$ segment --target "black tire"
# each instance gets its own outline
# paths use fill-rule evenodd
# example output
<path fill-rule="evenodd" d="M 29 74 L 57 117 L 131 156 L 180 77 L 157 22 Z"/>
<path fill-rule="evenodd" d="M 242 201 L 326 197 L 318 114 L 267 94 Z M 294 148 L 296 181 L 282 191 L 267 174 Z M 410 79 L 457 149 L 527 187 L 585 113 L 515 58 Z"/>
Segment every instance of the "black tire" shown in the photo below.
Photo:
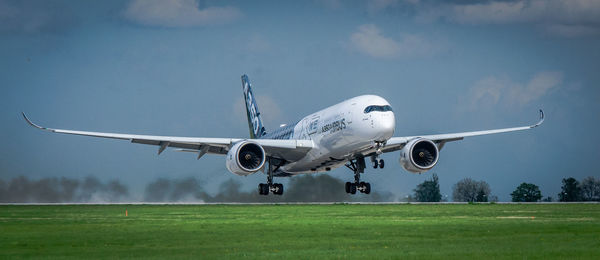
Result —
<path fill-rule="evenodd" d="M 263 192 L 263 184 L 261 183 L 259 183 L 258 188 L 259 195 L 264 195 Z"/>
<path fill-rule="evenodd" d="M 262 187 L 261 185 L 262 194 L 260 195 L 268 195 L 269 193 L 269 186 L 266 184 L 261 183 Z"/>
<path fill-rule="evenodd" d="M 352 194 L 356 194 L 357 188 L 356 184 L 352 183 L 351 182 L 350 193 Z"/>
<path fill-rule="evenodd" d="M 378 168 L 378 162 L 379 161 L 375 160 L 373 162 L 373 168 L 376 169 Z"/>
<path fill-rule="evenodd" d="M 346 193 L 350 193 L 351 189 L 351 184 L 350 182 L 346 182 L 345 185 L 345 189 Z"/>
<path fill-rule="evenodd" d="M 278 189 L 278 191 L 274 194 L 281 195 L 282 195 L 284 190 L 283 185 L 284 184 L 276 184 Z"/>
<path fill-rule="evenodd" d="M 379 168 L 382 169 L 384 168 L 385 164 L 384 160 L 382 158 L 379 162 Z"/>
<path fill-rule="evenodd" d="M 366 184 L 362 187 L 364 187 L 364 191 L 362 191 L 366 194 L 370 194 L 371 190 L 371 186 L 370 183 L 364 183 Z"/>

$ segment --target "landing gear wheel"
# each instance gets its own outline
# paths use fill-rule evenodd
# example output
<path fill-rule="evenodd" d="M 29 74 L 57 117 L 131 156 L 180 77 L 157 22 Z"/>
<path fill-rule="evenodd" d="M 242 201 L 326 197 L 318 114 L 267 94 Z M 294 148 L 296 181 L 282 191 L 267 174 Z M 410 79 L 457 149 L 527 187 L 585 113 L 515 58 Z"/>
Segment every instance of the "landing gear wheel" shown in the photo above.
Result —
<path fill-rule="evenodd" d="M 382 169 L 384 168 L 385 164 L 384 160 L 382 159 L 380 159 L 379 162 L 379 168 Z"/>
<path fill-rule="evenodd" d="M 370 183 L 365 183 L 363 187 L 364 187 L 364 190 L 362 192 L 366 194 L 370 194 L 371 188 L 371 187 Z"/>
<path fill-rule="evenodd" d="M 357 189 L 357 185 L 355 183 L 351 183 L 350 188 L 350 193 L 352 194 L 356 194 Z"/>
<path fill-rule="evenodd" d="M 345 166 L 354 172 L 354 182 L 346 182 L 345 186 L 346 192 L 352 194 L 356 194 L 357 190 L 361 192 L 361 193 L 365 193 L 370 194 L 370 184 L 360 181 L 360 173 L 364 173 L 365 165 L 365 161 L 364 157 L 358 157 L 349 161 Z M 376 159 L 376 156 L 372 156 L 371 158 L 374 168 L 378 168 L 381 161 Z"/>
<path fill-rule="evenodd" d="M 377 169 L 379 165 L 378 166 L 378 162 L 379 161 L 375 160 L 373 162 L 373 168 L 376 169 Z"/>
<path fill-rule="evenodd" d="M 269 188 L 267 184 L 260 183 L 258 186 L 259 194 L 262 195 L 268 195 L 269 191 Z"/>
<path fill-rule="evenodd" d="M 282 195 L 284 190 L 283 188 L 283 184 L 276 183 L 272 186 L 274 186 L 275 190 L 273 193 L 276 195 Z"/>
<path fill-rule="evenodd" d="M 358 190 L 362 193 L 364 193 L 365 182 L 361 182 L 356 186 L 358 186 Z"/>

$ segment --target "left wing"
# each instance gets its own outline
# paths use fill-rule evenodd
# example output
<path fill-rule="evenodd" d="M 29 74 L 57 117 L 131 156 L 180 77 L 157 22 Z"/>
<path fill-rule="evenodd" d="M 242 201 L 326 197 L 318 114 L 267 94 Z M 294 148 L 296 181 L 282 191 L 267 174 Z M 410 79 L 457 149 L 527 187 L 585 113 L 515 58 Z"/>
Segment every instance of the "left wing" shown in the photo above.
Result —
<path fill-rule="evenodd" d="M 226 154 L 231 146 L 236 143 L 246 139 L 232 138 L 211 138 L 189 137 L 156 136 L 146 135 L 126 134 L 82 131 L 57 129 L 42 127 L 34 123 L 23 113 L 22 114 L 25 120 L 32 126 L 39 129 L 56 133 L 77 135 L 115 139 L 128 140 L 134 143 L 153 145 L 159 146 L 158 150 L 158 154 L 162 153 L 167 147 L 181 148 L 181 151 L 193 151 L 198 152 L 198 160 L 205 154 Z M 268 156 L 272 156 L 290 161 L 294 161 L 304 156 L 314 145 L 312 140 L 289 140 L 267 139 L 248 139 L 254 142 L 260 144 L 265 150 Z"/>
<path fill-rule="evenodd" d="M 408 142 L 416 138 L 423 138 L 428 139 L 432 141 L 437 144 L 439 149 L 443 147 L 446 142 L 461 140 L 468 137 L 493 134 L 517 131 L 526 130 L 534 128 L 542 124 L 544 120 L 544 112 L 540 108 L 540 117 L 539 121 L 535 124 L 527 126 L 508 128 L 489 130 L 466 132 L 445 134 L 429 135 L 416 136 L 400 137 L 393 137 L 388 140 L 385 145 L 381 150 L 384 152 L 390 152 L 402 149 Z"/>

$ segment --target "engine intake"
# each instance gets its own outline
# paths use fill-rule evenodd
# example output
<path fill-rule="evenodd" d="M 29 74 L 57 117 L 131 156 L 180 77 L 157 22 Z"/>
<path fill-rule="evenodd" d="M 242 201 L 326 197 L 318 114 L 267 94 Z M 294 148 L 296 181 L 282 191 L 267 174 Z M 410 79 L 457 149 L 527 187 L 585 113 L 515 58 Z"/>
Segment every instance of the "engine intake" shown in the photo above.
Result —
<path fill-rule="evenodd" d="M 256 143 L 249 141 L 240 141 L 232 146 L 227 155 L 226 164 L 227 169 L 231 172 L 238 175 L 248 175 L 254 173 L 259 170 L 263 167 L 266 159 L 266 154 L 262 146 Z"/>
<path fill-rule="evenodd" d="M 439 156 L 439 150 L 436 144 L 430 140 L 422 138 L 418 138 L 409 142 L 408 142 L 400 152 L 400 162 L 404 169 L 411 172 L 415 173 L 419 173 L 427 171 L 434 167 L 438 160 Z"/>

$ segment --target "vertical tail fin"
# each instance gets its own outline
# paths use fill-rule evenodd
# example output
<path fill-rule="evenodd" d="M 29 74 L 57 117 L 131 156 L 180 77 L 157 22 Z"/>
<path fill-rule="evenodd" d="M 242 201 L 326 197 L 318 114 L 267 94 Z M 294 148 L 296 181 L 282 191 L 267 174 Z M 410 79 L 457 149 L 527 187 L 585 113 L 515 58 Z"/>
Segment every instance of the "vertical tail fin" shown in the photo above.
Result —
<path fill-rule="evenodd" d="M 266 134 L 265 128 L 263 126 L 262 120 L 257 106 L 256 101 L 252 92 L 250 83 L 247 75 L 242 75 L 241 79 L 242 81 L 242 85 L 244 93 L 246 108 L 249 127 L 250 135 L 251 139 L 259 138 Z"/>

